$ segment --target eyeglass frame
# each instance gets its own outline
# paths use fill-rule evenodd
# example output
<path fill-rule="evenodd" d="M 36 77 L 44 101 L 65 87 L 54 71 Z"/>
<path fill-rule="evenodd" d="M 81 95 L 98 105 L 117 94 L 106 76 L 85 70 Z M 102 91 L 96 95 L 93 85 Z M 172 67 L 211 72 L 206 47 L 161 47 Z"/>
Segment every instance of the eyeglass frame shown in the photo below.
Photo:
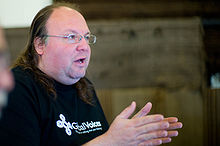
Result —
<path fill-rule="evenodd" d="M 84 38 L 86 40 L 87 44 L 91 44 L 95 44 L 96 42 L 96 36 L 90 33 L 87 34 L 83 36 L 77 33 L 69 33 L 71 34 L 61 35 L 49 35 L 47 34 L 42 36 L 48 37 L 52 37 L 67 38 L 68 39 L 68 43 L 73 44 L 81 42 L 82 38 Z M 86 39 L 86 35 L 90 35 L 88 36 L 92 37 L 90 36 L 94 37 L 94 41 L 91 43 L 89 41 L 89 39 Z M 76 37 L 75 42 L 70 42 L 71 40 L 71 35 L 75 35 L 77 38 Z M 79 38 L 77 37 L 80 36 Z"/>

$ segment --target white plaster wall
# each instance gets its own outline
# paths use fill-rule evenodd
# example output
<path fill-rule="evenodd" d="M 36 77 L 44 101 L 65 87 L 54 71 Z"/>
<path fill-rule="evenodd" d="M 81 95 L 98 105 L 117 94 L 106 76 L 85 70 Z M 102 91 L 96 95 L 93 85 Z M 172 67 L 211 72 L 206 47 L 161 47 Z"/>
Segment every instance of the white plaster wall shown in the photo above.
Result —
<path fill-rule="evenodd" d="M 0 23 L 3 28 L 15 28 L 28 27 L 30 26 L 33 19 L 37 12 L 44 7 L 52 3 L 52 0 L 0 0 Z"/>

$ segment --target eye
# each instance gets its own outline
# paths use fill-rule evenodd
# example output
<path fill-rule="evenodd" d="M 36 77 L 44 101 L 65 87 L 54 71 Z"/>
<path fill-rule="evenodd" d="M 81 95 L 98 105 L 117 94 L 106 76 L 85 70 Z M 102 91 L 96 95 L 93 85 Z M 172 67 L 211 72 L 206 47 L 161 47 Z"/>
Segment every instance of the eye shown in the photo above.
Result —
<path fill-rule="evenodd" d="M 67 35 L 67 38 L 71 40 L 76 40 L 77 39 L 77 35 L 75 34 L 71 34 Z"/>
<path fill-rule="evenodd" d="M 91 39 L 90 38 L 90 35 L 88 35 L 90 34 L 86 35 L 83 37 L 87 40 Z"/>

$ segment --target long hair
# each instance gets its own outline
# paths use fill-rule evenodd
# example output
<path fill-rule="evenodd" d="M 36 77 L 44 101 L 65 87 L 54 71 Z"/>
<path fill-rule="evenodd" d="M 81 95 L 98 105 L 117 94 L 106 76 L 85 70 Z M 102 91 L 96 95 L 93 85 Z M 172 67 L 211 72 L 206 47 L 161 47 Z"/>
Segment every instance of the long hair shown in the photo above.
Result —
<path fill-rule="evenodd" d="M 47 6 L 39 11 L 33 20 L 29 31 L 29 36 L 24 51 L 18 58 L 14 64 L 13 67 L 19 66 L 23 68 L 25 70 L 29 70 L 34 73 L 35 80 L 39 82 L 46 90 L 49 95 L 53 95 L 54 98 L 58 97 L 56 91 L 54 87 L 54 83 L 53 79 L 46 74 L 41 71 L 38 67 L 39 60 L 39 56 L 35 50 L 34 41 L 35 38 L 40 38 L 42 42 L 42 43 L 46 43 L 46 39 L 45 35 L 47 34 L 46 24 L 54 9 L 57 8 L 64 6 L 79 11 L 79 7 L 76 5 L 68 3 L 54 3 L 54 4 Z M 83 76 L 75 85 L 77 89 L 77 92 L 80 98 L 85 102 L 92 105 L 93 103 L 92 93 L 93 87 L 91 83 L 84 77 Z"/>

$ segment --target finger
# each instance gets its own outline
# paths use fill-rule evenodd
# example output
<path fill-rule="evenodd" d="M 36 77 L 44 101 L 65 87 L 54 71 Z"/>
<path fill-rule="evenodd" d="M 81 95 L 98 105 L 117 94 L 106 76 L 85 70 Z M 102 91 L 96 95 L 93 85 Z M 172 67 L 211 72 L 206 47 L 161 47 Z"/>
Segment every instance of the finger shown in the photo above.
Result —
<path fill-rule="evenodd" d="M 166 137 L 164 138 L 160 138 L 162 141 L 162 143 L 167 143 L 171 142 L 172 139 L 170 137 Z"/>
<path fill-rule="evenodd" d="M 166 138 L 159 138 L 146 141 L 140 144 L 142 146 L 142 145 L 145 146 L 149 146 L 160 145 L 164 143 L 168 143 L 171 142 L 172 139 L 168 137 L 164 137 Z"/>
<path fill-rule="evenodd" d="M 162 140 L 160 139 L 150 139 L 152 140 L 145 141 L 139 144 L 138 146 L 152 146 L 161 145 L 162 144 Z"/>
<path fill-rule="evenodd" d="M 150 102 L 148 102 L 139 112 L 132 117 L 132 119 L 141 117 L 147 115 L 150 111 L 152 107 L 152 103 Z"/>
<path fill-rule="evenodd" d="M 182 126 L 183 126 L 181 122 L 178 122 L 174 123 L 170 123 L 170 125 L 168 129 L 166 130 L 172 130 L 182 128 Z"/>
<path fill-rule="evenodd" d="M 133 101 L 130 106 L 129 106 L 122 111 L 118 116 L 118 117 L 126 119 L 129 118 L 134 111 L 136 107 L 136 103 Z"/>
<path fill-rule="evenodd" d="M 158 122 L 147 124 L 143 126 L 141 126 L 136 129 L 137 135 L 139 135 L 147 133 L 154 131 L 163 130 L 168 128 L 169 127 L 169 123 L 166 121 L 160 121 L 162 122 Z"/>
<path fill-rule="evenodd" d="M 168 121 L 170 123 L 178 122 L 178 118 L 174 117 L 167 117 L 169 118 L 164 118 L 164 121 Z"/>
<path fill-rule="evenodd" d="M 139 135 L 137 138 L 137 140 L 142 142 L 143 141 L 147 141 L 148 140 L 160 138 L 167 137 L 168 136 L 168 132 L 165 130 L 158 130 L 160 131 L 156 131 L 150 132 L 146 134 Z"/>
<path fill-rule="evenodd" d="M 178 136 L 178 131 L 168 131 L 168 136 L 166 137 L 174 137 Z"/>
<path fill-rule="evenodd" d="M 155 114 L 157 115 L 150 115 L 138 118 L 132 119 L 133 125 L 136 127 L 142 126 L 147 124 L 152 123 L 163 121 L 163 119 L 164 119 L 163 115 Z M 164 122 L 168 122 L 166 121 L 164 121 Z"/>

